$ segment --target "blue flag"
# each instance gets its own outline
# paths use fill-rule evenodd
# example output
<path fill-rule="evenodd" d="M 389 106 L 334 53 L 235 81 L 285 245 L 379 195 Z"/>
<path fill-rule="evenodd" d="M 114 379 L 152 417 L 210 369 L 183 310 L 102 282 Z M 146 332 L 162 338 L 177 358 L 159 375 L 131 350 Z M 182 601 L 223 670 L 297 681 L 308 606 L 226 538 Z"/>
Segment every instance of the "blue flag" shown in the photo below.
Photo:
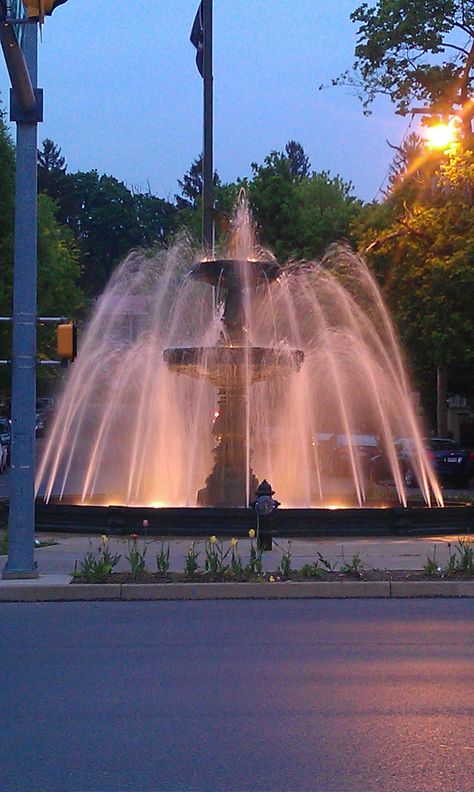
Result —
<path fill-rule="evenodd" d="M 196 64 L 199 72 L 202 77 L 204 76 L 203 63 L 204 34 L 203 15 L 203 11 L 202 2 L 201 2 L 198 9 L 193 25 L 190 36 L 190 40 L 196 49 Z"/>

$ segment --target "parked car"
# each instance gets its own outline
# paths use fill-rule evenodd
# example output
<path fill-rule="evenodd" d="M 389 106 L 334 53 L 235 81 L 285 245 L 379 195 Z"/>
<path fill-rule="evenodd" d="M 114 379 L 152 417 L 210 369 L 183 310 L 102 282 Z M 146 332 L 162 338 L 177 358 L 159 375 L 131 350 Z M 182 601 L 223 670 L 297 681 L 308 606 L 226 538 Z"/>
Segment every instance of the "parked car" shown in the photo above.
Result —
<path fill-rule="evenodd" d="M 366 474 L 369 472 L 370 464 L 371 459 L 379 453 L 379 444 L 376 436 L 369 434 L 340 434 L 334 436 L 331 442 L 330 465 L 329 471 L 330 475 L 341 476 L 352 476 L 352 469 L 351 454 L 353 455 L 359 468 Z"/>
<path fill-rule="evenodd" d="M 54 407 L 54 397 L 38 397 L 36 400 L 36 410 L 44 414 L 47 414 L 53 411 Z"/>
<path fill-rule="evenodd" d="M 44 436 L 45 430 L 45 422 L 42 413 L 37 412 L 35 416 L 35 433 L 36 437 L 40 437 Z"/>
<path fill-rule="evenodd" d="M 4 417 L 0 417 L 0 443 L 6 448 L 7 454 L 7 464 L 10 464 L 11 433 L 11 424 L 9 419 Z"/>
<path fill-rule="evenodd" d="M 318 432 L 312 438 L 312 446 L 316 452 L 318 465 L 321 472 L 325 473 L 329 472 L 334 434 L 329 432 Z"/>
<path fill-rule="evenodd" d="M 8 450 L 7 446 L 0 442 L 0 475 L 7 469 L 8 461 Z"/>
<path fill-rule="evenodd" d="M 443 482 L 456 483 L 466 487 L 474 473 L 474 453 L 462 448 L 454 439 L 433 437 L 435 438 L 423 438 L 422 441 L 427 452 L 427 457 L 439 479 Z M 399 438 L 394 441 L 395 450 L 399 461 L 406 486 L 410 488 L 417 486 L 417 480 L 413 465 L 413 459 L 416 455 L 416 444 L 414 438 Z M 372 479 L 377 481 L 391 477 L 390 468 L 386 454 L 383 453 L 371 460 L 370 474 Z"/>

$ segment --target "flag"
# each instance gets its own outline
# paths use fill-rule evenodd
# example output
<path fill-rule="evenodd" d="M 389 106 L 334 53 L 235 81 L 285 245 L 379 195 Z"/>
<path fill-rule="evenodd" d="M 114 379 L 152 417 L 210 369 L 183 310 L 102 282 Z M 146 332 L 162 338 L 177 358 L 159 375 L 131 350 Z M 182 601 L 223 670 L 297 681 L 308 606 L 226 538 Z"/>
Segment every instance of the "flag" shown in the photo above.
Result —
<path fill-rule="evenodd" d="M 201 0 L 193 25 L 190 36 L 190 40 L 196 49 L 196 64 L 199 72 L 202 77 L 204 76 L 203 63 L 204 34 L 203 15 L 203 4 Z"/>

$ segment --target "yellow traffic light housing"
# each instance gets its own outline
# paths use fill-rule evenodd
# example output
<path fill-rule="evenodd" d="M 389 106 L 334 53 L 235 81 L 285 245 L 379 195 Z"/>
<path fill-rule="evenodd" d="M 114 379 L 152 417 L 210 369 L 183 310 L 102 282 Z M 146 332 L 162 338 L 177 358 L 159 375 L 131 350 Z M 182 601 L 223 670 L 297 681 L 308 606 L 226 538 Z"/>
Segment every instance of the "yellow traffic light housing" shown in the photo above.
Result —
<path fill-rule="evenodd" d="M 74 361 L 77 354 L 77 329 L 73 321 L 67 323 L 58 325 L 57 330 L 57 353 L 61 361 Z"/>
<path fill-rule="evenodd" d="M 43 22 L 45 15 L 51 15 L 57 6 L 58 6 L 68 1 L 66 0 L 23 0 L 23 3 L 26 9 L 27 13 L 29 19 L 36 19 L 40 22 Z"/>

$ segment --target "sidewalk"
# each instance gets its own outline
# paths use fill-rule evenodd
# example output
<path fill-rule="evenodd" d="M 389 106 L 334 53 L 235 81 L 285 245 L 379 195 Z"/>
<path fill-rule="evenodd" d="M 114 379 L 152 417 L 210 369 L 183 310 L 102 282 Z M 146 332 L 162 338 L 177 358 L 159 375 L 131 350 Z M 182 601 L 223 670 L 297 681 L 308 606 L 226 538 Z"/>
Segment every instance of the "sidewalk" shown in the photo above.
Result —
<path fill-rule="evenodd" d="M 0 580 L 0 601 L 84 599 L 172 599 L 257 597 L 384 596 L 474 596 L 474 581 L 425 581 L 390 583 L 385 581 L 367 582 L 350 581 L 344 582 L 272 583 L 129 584 L 69 585 L 76 561 L 81 562 L 91 545 L 95 549 L 100 546 L 100 536 L 48 534 L 39 533 L 36 538 L 57 540 L 57 545 L 36 549 L 35 554 L 40 574 L 39 578 L 32 580 Z M 438 537 L 382 538 L 377 539 L 352 537 L 333 539 L 293 540 L 291 548 L 293 569 L 316 560 L 318 551 L 332 563 L 350 562 L 355 553 L 359 553 L 365 568 L 385 570 L 421 570 L 436 546 L 436 560 L 441 566 L 446 563 L 449 543 L 455 545 L 458 535 Z M 190 543 L 187 539 L 170 539 L 170 571 L 183 571 L 185 556 Z M 271 552 L 264 553 L 264 565 L 268 573 L 274 572 L 279 564 L 282 553 L 288 546 L 287 541 L 277 539 Z M 123 555 L 115 571 L 125 571 L 129 568 L 125 557 L 128 552 L 127 537 L 110 537 L 109 544 L 111 552 Z M 147 540 L 147 566 L 152 571 L 155 567 L 155 557 L 161 546 L 161 539 L 151 538 Z M 248 556 L 250 540 L 239 540 L 238 550 L 244 559 Z M 203 562 L 204 540 L 195 543 L 201 554 L 199 561 Z M 6 557 L 0 555 L 0 570 L 5 566 Z"/>

